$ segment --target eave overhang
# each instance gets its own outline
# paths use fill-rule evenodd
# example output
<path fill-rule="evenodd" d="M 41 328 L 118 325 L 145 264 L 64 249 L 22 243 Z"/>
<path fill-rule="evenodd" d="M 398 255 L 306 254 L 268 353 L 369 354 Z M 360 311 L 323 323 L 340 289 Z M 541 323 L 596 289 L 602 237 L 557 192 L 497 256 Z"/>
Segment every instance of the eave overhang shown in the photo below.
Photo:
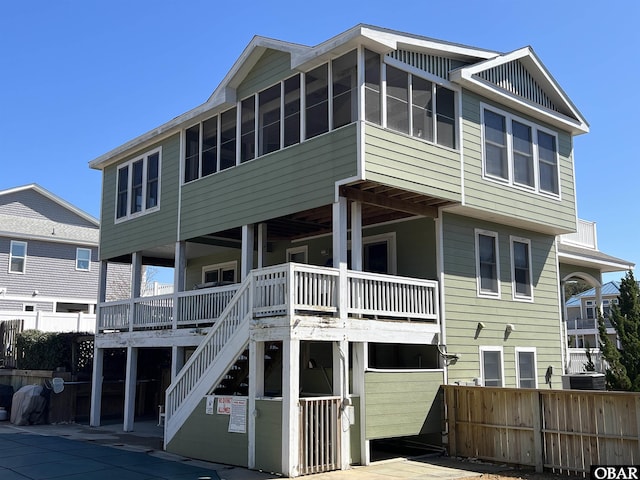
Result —
<path fill-rule="evenodd" d="M 450 72 L 450 80 L 473 92 L 515 109 L 526 113 L 549 124 L 577 135 L 589 132 L 589 126 L 585 119 L 541 62 L 530 47 L 525 47 L 509 53 L 502 55 L 471 65 L 459 68 Z M 564 113 L 550 109 L 507 90 L 482 78 L 479 73 L 501 66 L 514 61 L 518 61 L 525 67 L 527 71 L 555 104 L 559 105 Z"/>
<path fill-rule="evenodd" d="M 558 249 L 558 263 L 596 269 L 603 273 L 610 272 L 620 272 L 634 269 L 635 263 L 608 255 L 596 250 L 568 245 L 560 243 Z"/>

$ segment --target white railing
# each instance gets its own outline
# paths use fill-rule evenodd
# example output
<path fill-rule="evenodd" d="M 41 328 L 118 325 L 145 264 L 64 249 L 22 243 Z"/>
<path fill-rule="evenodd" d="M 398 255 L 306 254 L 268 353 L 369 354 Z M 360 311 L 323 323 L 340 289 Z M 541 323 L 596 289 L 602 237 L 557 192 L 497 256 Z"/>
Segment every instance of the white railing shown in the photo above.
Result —
<path fill-rule="evenodd" d="M 567 374 L 578 373 L 586 372 L 586 365 L 588 360 L 585 348 L 569 348 L 568 350 L 569 360 L 567 370 Z M 590 353 L 591 359 L 594 364 L 596 372 L 603 373 L 605 372 L 607 365 L 599 349 L 591 349 Z"/>
<path fill-rule="evenodd" d="M 253 271 L 253 317 L 277 316 L 296 313 L 301 314 L 335 314 L 339 316 L 389 318 L 416 320 L 438 323 L 438 283 L 434 281 L 350 270 L 346 271 L 344 312 L 340 313 L 340 273 L 338 269 L 290 263 L 260 269 Z M 121 301 L 100 304 L 100 318 L 99 331 L 113 330 L 178 328 L 206 324 L 213 324 L 237 292 L 239 284 L 227 286 Z"/>
<path fill-rule="evenodd" d="M 5 311 L 0 311 L 0 321 L 13 320 L 23 320 L 23 330 L 34 329 L 44 332 L 85 332 L 92 333 L 95 331 L 96 319 L 96 314 L 53 312 L 45 312 L 41 311 L 37 312 Z"/>
<path fill-rule="evenodd" d="M 217 371 L 223 376 L 226 372 L 226 366 L 216 365 L 223 348 L 227 347 L 227 356 L 229 365 L 237 355 L 230 340 L 238 331 L 243 323 L 248 324 L 251 314 L 252 301 L 251 297 L 254 275 L 252 274 L 241 284 L 232 300 L 226 307 L 219 317 L 217 321 L 194 352 L 166 391 L 165 416 L 165 445 L 180 427 L 173 417 L 201 382 L 208 370 L 218 367 Z M 246 338 L 238 339 L 243 349 L 248 341 L 248 327 L 246 333 Z M 183 421 L 192 412 L 188 411 L 181 416 Z M 211 389 L 213 385 L 206 385 L 207 390 Z M 213 383 L 217 384 L 219 379 Z"/>
<path fill-rule="evenodd" d="M 580 219 L 578 219 L 577 227 L 577 231 L 570 234 L 561 235 L 560 238 L 561 243 L 581 246 L 597 250 L 597 242 L 596 223 Z"/>
<path fill-rule="evenodd" d="M 354 271 L 348 271 L 349 289 L 349 313 L 380 316 L 403 317 L 426 320 L 438 321 L 438 282 L 432 281 Z"/>
<path fill-rule="evenodd" d="M 340 456 L 341 448 L 340 444 L 341 436 L 340 413 L 341 397 L 321 397 L 317 398 L 299 398 L 300 410 L 300 429 L 299 467 L 301 475 L 311 474 L 341 469 L 341 460 Z"/>
<path fill-rule="evenodd" d="M 174 293 L 174 285 L 169 283 L 164 283 L 155 282 L 143 286 L 141 296 L 149 296 L 166 295 Z"/>
<path fill-rule="evenodd" d="M 571 319 L 566 322 L 568 331 L 581 330 L 598 330 L 598 323 L 597 319 L 579 319 Z M 609 319 L 605 319 L 604 323 L 606 329 L 612 329 L 613 327 Z"/>

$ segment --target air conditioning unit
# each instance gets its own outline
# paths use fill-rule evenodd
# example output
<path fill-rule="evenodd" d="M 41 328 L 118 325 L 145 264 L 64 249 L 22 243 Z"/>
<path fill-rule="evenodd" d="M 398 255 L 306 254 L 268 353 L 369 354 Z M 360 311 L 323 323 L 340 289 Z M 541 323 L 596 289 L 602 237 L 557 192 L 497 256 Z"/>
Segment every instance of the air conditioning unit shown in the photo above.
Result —
<path fill-rule="evenodd" d="M 562 378 L 563 389 L 586 390 L 606 390 L 605 374 L 601 373 L 597 373 L 587 372 L 578 374 L 564 375 Z"/>

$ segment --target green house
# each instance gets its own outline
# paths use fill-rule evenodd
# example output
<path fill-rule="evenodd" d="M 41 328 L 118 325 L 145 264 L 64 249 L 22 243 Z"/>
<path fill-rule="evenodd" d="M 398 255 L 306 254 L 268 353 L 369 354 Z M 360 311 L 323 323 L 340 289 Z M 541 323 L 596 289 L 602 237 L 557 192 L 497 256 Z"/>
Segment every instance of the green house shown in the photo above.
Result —
<path fill-rule="evenodd" d="M 417 449 L 443 441 L 441 384 L 454 383 L 530 388 L 560 388 L 568 351 L 563 330 L 561 283 L 576 274 L 600 286 L 602 272 L 627 269 L 630 262 L 606 257 L 578 242 L 560 242 L 581 232 L 576 209 L 573 137 L 589 131 L 586 121 L 529 46 L 506 54 L 361 24 L 312 48 L 256 36 L 205 103 L 92 161 L 90 166 L 103 172 L 100 254 L 102 294 L 97 317 L 91 423 L 99 426 L 109 386 L 106 375 L 118 351 L 124 351 L 123 430 L 133 430 L 135 421 L 161 406 L 165 449 L 192 457 L 296 476 L 372 462 L 384 449 Z M 104 302 L 109 269 L 122 264 L 132 267 L 133 277 L 130 299 Z M 173 268 L 173 293 L 140 295 L 148 266 Z"/>

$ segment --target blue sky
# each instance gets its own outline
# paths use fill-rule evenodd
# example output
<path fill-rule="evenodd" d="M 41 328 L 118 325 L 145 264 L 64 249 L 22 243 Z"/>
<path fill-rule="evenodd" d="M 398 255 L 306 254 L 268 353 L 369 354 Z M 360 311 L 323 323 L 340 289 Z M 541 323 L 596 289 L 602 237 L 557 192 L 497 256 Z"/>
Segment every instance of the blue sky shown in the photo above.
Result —
<path fill-rule="evenodd" d="M 0 7 L 0 190 L 35 182 L 98 218 L 101 186 L 100 172 L 88 169 L 88 161 L 206 101 L 255 34 L 313 46 L 357 24 L 365 23 L 502 52 L 530 45 L 589 122 L 592 132 L 575 139 L 575 156 L 579 217 L 597 222 L 600 250 L 640 264 L 640 223 L 636 218 L 636 203 L 640 165 L 640 155 L 632 147 L 638 136 L 632 115 L 640 108 L 640 90 L 634 85 L 640 74 L 638 58 L 640 2 L 628 1 L 471 1 L 406 0 L 401 2 L 327 0 L 321 2 L 277 1 L 220 2 L 213 0 L 112 0 L 106 1 L 74 0 L 1 1 Z"/>

